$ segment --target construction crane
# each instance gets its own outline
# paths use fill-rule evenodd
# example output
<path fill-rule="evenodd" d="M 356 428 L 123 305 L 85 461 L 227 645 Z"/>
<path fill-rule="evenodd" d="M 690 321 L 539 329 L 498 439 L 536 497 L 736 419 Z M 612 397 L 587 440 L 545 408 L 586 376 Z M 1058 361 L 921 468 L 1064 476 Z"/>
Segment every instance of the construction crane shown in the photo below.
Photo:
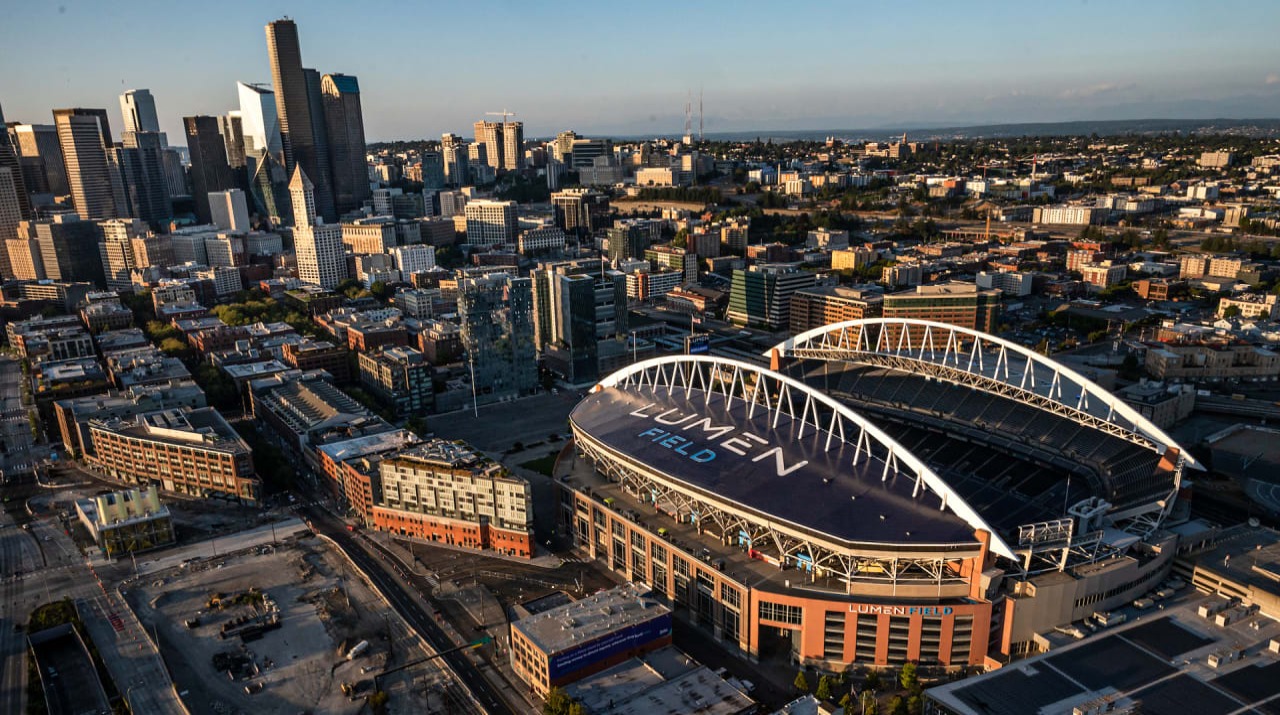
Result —
<path fill-rule="evenodd" d="M 508 116 L 514 117 L 517 116 L 516 112 L 506 110 L 505 107 L 502 111 L 485 112 L 485 116 L 502 116 L 504 125 L 508 120 Z"/>

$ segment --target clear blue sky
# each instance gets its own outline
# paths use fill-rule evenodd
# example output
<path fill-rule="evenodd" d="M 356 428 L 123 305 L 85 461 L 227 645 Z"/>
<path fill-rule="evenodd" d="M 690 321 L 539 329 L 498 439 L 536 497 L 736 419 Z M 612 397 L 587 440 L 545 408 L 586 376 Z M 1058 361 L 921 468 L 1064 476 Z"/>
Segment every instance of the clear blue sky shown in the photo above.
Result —
<path fill-rule="evenodd" d="M 118 94 L 127 87 L 152 89 L 164 129 L 177 138 L 184 114 L 219 114 L 236 107 L 235 80 L 270 82 L 263 26 L 286 13 L 298 22 L 305 66 L 359 76 L 368 139 L 436 137 L 447 130 L 469 135 L 471 122 L 504 107 L 517 111 L 530 137 L 572 127 L 582 133 L 679 133 L 687 90 L 705 89 L 706 131 L 846 128 L 1161 117 L 1280 117 L 1280 3 L 1176 0 L 1145 2 L 1090 0 L 1057 3 L 1019 2 L 634 2 L 281 2 L 277 0 L 204 2 L 6 0 L 0 10 L 0 102 L 7 120 L 50 123 L 53 106 L 107 107 L 119 134 Z"/>

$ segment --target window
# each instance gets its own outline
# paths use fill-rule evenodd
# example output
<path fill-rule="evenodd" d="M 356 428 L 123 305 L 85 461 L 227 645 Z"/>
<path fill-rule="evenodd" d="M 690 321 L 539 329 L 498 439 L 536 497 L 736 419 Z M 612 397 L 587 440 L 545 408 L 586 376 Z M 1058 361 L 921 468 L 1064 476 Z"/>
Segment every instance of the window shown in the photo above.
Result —
<path fill-rule="evenodd" d="M 800 607 L 761 601 L 759 605 L 759 619 L 794 625 L 800 625 L 802 621 L 802 611 Z"/>

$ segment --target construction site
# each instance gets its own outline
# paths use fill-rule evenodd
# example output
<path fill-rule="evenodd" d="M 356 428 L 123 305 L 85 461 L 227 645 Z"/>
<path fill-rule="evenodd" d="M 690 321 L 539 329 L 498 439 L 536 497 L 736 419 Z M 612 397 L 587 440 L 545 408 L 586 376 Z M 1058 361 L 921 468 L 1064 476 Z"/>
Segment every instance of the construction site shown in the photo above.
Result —
<path fill-rule="evenodd" d="M 162 572 L 144 576 L 126 595 L 140 620 L 155 635 L 182 700 L 193 715 L 267 714 L 385 712 L 387 701 L 394 701 L 397 710 L 432 713 L 470 712 L 466 693 L 420 640 L 341 555 L 317 537 L 308 535 L 212 559 L 192 560 Z"/>

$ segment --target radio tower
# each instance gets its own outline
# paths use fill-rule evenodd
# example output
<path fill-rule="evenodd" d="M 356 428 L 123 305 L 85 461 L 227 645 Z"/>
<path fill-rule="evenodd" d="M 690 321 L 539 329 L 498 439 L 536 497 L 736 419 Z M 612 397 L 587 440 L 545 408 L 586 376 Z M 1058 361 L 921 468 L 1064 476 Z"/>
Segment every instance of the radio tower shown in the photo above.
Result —
<path fill-rule="evenodd" d="M 698 138 L 700 143 L 704 140 L 703 125 L 703 121 L 704 117 L 703 112 L 703 91 L 700 86 L 699 105 L 699 133 Z"/>
<path fill-rule="evenodd" d="M 684 133 L 682 141 L 686 145 L 692 144 L 692 110 L 691 91 L 689 89 L 685 106 L 685 118 Z"/>

